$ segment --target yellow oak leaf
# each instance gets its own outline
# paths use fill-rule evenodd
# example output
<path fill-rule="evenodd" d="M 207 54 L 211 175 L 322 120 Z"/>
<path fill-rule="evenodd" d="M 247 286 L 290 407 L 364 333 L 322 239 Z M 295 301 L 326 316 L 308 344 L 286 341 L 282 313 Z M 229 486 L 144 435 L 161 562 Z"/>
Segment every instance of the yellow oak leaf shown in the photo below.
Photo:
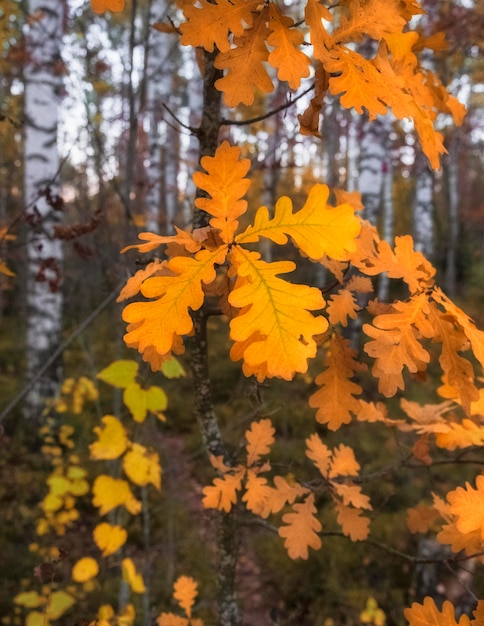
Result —
<path fill-rule="evenodd" d="M 362 393 L 362 387 L 350 380 L 356 371 L 365 368 L 355 360 L 356 352 L 351 348 L 349 340 L 345 339 L 336 333 L 332 334 L 330 345 L 325 358 L 326 369 L 316 377 L 315 383 L 321 388 L 309 397 L 309 407 L 317 408 L 316 419 L 319 423 L 327 424 L 331 430 L 337 430 L 343 424 L 349 423 L 352 418 L 352 413 L 357 414 L 360 407 L 359 402 L 356 396 Z M 334 402 L 336 397 L 338 401 Z"/>
<path fill-rule="evenodd" d="M 102 419 L 103 427 L 97 426 L 93 429 L 99 440 L 89 445 L 90 454 L 90 458 L 97 460 L 103 459 L 105 460 L 119 458 L 125 451 L 128 444 L 128 437 L 125 429 L 117 417 L 110 415 L 105 415 Z"/>
<path fill-rule="evenodd" d="M 138 238 L 147 243 L 140 243 L 134 244 L 124 247 L 121 251 L 122 254 L 129 250 L 136 249 L 141 253 L 149 252 L 155 249 L 161 245 L 177 244 L 184 248 L 189 252 L 193 253 L 198 251 L 201 247 L 200 244 L 192 234 L 183 230 L 182 230 L 175 226 L 176 234 L 174 235 L 165 236 L 150 232 L 143 232 L 139 233 Z M 164 264 L 158 261 L 160 271 L 164 265 Z"/>
<path fill-rule="evenodd" d="M 360 221 L 355 215 L 354 209 L 350 205 L 344 204 L 337 207 L 330 207 L 326 204 L 329 194 L 328 186 L 321 184 L 316 184 L 310 190 L 304 206 L 300 210 L 293 213 L 292 201 L 286 196 L 281 197 L 276 204 L 274 217 L 270 219 L 267 207 L 259 207 L 255 217 L 254 224 L 249 226 L 244 232 L 236 236 L 236 243 L 246 243 L 257 242 L 261 236 L 280 244 L 286 244 L 289 236 L 301 251 L 310 258 L 318 260 L 325 254 L 335 259 L 344 259 L 348 258 L 348 253 L 356 249 L 355 239 L 359 234 L 361 227 Z"/>
<path fill-rule="evenodd" d="M 294 21 L 289 17 L 283 15 L 276 4 L 270 3 L 269 8 L 270 30 L 272 31 L 267 39 L 267 43 L 274 49 L 270 52 L 268 59 L 270 65 L 278 70 L 278 79 L 282 81 L 287 81 L 291 89 L 295 89 L 299 88 L 302 78 L 307 78 L 310 74 L 310 60 L 299 48 L 304 41 L 304 37 L 302 33 L 294 28 Z"/>
<path fill-rule="evenodd" d="M 264 419 L 257 422 L 252 422 L 251 426 L 245 433 L 245 437 L 248 443 L 246 447 L 247 453 L 247 467 L 250 467 L 259 461 L 261 456 L 269 454 L 271 446 L 274 442 L 274 436 L 275 430 L 270 420 L 268 419 Z"/>
<path fill-rule="evenodd" d="M 180 576 L 175 582 L 173 596 L 180 606 L 185 612 L 188 618 L 192 618 L 192 608 L 195 602 L 198 592 L 197 588 L 198 586 L 196 582 L 193 578 L 185 576 Z"/>
<path fill-rule="evenodd" d="M 228 513 L 237 501 L 237 494 L 242 488 L 242 481 L 246 472 L 245 467 L 234 468 L 234 473 L 228 473 L 224 474 L 223 478 L 216 478 L 213 485 L 205 487 L 202 489 L 204 496 L 202 501 L 204 508 L 213 508 L 222 510 Z"/>
<path fill-rule="evenodd" d="M 381 393 L 387 397 L 392 397 L 398 389 L 404 389 L 404 382 L 402 373 L 404 366 L 412 373 L 425 371 L 430 359 L 430 354 L 419 342 L 420 336 L 433 337 L 435 332 L 434 327 L 428 319 L 430 307 L 426 294 L 422 293 L 412 297 L 406 302 L 396 301 L 392 306 L 393 310 L 389 313 L 376 316 L 373 321 L 373 325 L 363 324 L 363 332 L 373 339 L 364 345 L 364 351 L 376 360 L 372 368 L 372 373 L 379 381 L 378 388 Z"/>
<path fill-rule="evenodd" d="M 91 0 L 91 6 L 93 11 L 100 14 L 109 11 L 116 12 L 120 12 L 124 10 L 125 0 Z"/>
<path fill-rule="evenodd" d="M 376 600 L 371 596 L 367 601 L 365 610 L 360 613 L 360 619 L 363 624 L 370 624 L 374 626 L 385 626 L 386 622 L 386 616 L 383 610 L 379 608 Z"/>
<path fill-rule="evenodd" d="M 436 442 L 437 446 L 450 450 L 454 450 L 457 448 L 464 448 L 474 446 L 484 446 L 484 420 L 479 424 L 470 419 L 464 418 L 461 423 L 449 423 L 446 432 L 440 432 L 436 433 Z"/>
<path fill-rule="evenodd" d="M 234 233 L 238 226 L 237 218 L 247 210 L 247 201 L 242 199 L 251 185 L 250 180 L 245 177 L 250 167 L 250 159 L 240 159 L 240 149 L 224 141 L 217 149 L 213 157 L 206 156 L 201 159 L 201 164 L 207 173 L 197 172 L 193 174 L 193 180 L 196 186 L 208 193 L 211 197 L 199 198 L 195 199 L 195 205 L 213 216 L 209 224 L 220 231 L 220 236 L 224 242 L 229 243 L 233 240 Z"/>
<path fill-rule="evenodd" d="M 340 503 L 336 503 L 335 506 L 337 513 L 337 520 L 341 527 L 344 534 L 349 537 L 353 541 L 358 541 L 368 539 L 370 519 L 362 517 L 362 511 L 345 505 Z"/>
<path fill-rule="evenodd" d="M 119 525 L 112 525 L 108 523 L 100 523 L 93 529 L 93 537 L 96 544 L 101 551 L 104 557 L 115 553 L 120 547 L 126 543 L 127 537 L 127 531 Z"/>
<path fill-rule="evenodd" d="M 339 41 L 353 41 L 355 37 L 361 36 L 361 33 L 365 33 L 375 40 L 379 40 L 389 34 L 401 32 L 406 23 L 406 19 L 403 17 L 401 9 L 398 2 L 386 2 L 383 0 L 357 0 L 349 4 L 349 10 L 347 14 L 343 15 L 339 26 L 334 33 L 335 39 Z"/>
<path fill-rule="evenodd" d="M 93 504 L 100 509 L 100 514 L 103 515 L 115 508 L 122 505 L 132 514 L 135 515 L 139 513 L 141 509 L 141 504 L 134 496 L 127 481 L 122 479 L 118 479 L 105 475 L 100 475 L 95 480 L 93 486 Z"/>
<path fill-rule="evenodd" d="M 123 456 L 123 470 L 130 480 L 137 485 L 143 486 L 148 484 L 152 484 L 159 490 L 161 487 L 161 467 L 159 463 L 159 455 L 155 452 L 151 452 L 144 446 L 137 443 L 133 443 L 130 450 Z"/>
<path fill-rule="evenodd" d="M 129 558 L 124 558 L 121 564 L 122 576 L 123 581 L 129 584 L 130 587 L 133 592 L 141 594 L 146 592 L 146 590 L 143 579 L 141 573 L 137 572 L 136 567 L 133 561 Z"/>
<path fill-rule="evenodd" d="M 432 598 L 428 596 L 424 599 L 423 604 L 413 603 L 410 608 L 404 609 L 404 617 L 409 621 L 409 626 L 472 626 L 479 626 L 479 624 L 471 622 L 468 616 L 464 615 L 457 621 L 455 617 L 455 609 L 453 605 L 450 601 L 445 600 L 440 611 Z"/>
<path fill-rule="evenodd" d="M 415 430 L 418 434 L 448 432 L 450 426 L 448 414 L 450 410 L 454 407 L 454 403 L 447 401 L 437 404 L 432 404 L 420 405 L 419 403 L 410 401 L 402 397 L 400 404 L 402 409 L 412 421 L 408 429 Z"/>
<path fill-rule="evenodd" d="M 267 25 L 268 8 L 265 6 L 254 18 L 252 28 L 245 30 L 242 36 L 233 39 L 234 47 L 218 54 L 214 62 L 216 68 L 227 71 L 224 77 L 215 81 L 215 87 L 224 93 L 224 102 L 229 107 L 234 107 L 240 104 L 253 105 L 256 89 L 266 93 L 272 92 L 274 88 L 272 81 L 264 65 L 268 59 L 269 53 L 266 46 L 266 42 L 269 32 Z"/>
<path fill-rule="evenodd" d="M 288 552 L 289 557 L 293 559 L 301 558 L 306 560 L 308 557 L 308 548 L 310 547 L 316 550 L 320 549 L 321 545 L 321 540 L 317 533 L 322 530 L 322 526 L 315 515 L 317 511 L 314 505 L 314 494 L 310 493 L 306 498 L 303 503 L 297 503 L 292 505 L 293 512 L 287 513 L 281 518 L 285 525 L 279 528 L 279 535 L 284 538 L 284 544 Z"/>
<path fill-rule="evenodd" d="M 152 386 L 147 389 L 143 389 L 139 384 L 135 382 L 127 386 L 123 393 L 123 399 L 124 403 L 131 413 L 134 420 L 141 423 L 146 419 L 148 412 L 151 412 L 164 421 L 165 418 L 161 412 L 167 407 L 167 396 L 163 389 L 156 386 Z"/>
<path fill-rule="evenodd" d="M 229 32 L 238 37 L 242 36 L 245 30 L 252 27 L 254 16 L 257 12 L 260 4 L 257 0 L 219 0 L 215 3 L 204 0 L 198 2 L 184 2 L 181 7 L 187 21 L 180 24 L 181 37 L 180 41 L 183 46 L 201 47 L 210 52 L 216 47 L 223 52 L 230 50 Z"/>
<path fill-rule="evenodd" d="M 240 310 L 230 323 L 230 336 L 236 342 L 248 341 L 244 346 L 243 357 L 251 368 L 266 364 L 268 377 L 278 376 L 290 381 L 296 372 L 307 372 L 307 359 L 315 357 L 317 346 L 314 337 L 325 331 L 328 325 L 327 321 L 321 316 L 313 316 L 309 311 L 321 309 L 324 305 L 324 300 L 319 290 L 308 286 L 289 283 L 277 277 L 277 274 L 291 272 L 295 267 L 293 263 L 288 261 L 269 263 L 263 261 L 258 253 L 238 247 L 232 251 L 230 256 L 236 267 L 239 277 L 229 297 L 229 303 Z"/>
<path fill-rule="evenodd" d="M 340 476 L 353 476 L 357 475 L 360 469 L 360 466 L 356 459 L 352 448 L 341 443 L 338 447 L 333 450 L 331 462 L 331 467 L 329 473 L 329 478 L 334 478 Z"/>
<path fill-rule="evenodd" d="M 98 575 L 99 567 L 97 561 L 91 557 L 83 557 L 77 561 L 73 567 L 72 572 L 72 578 L 75 582 L 84 583 Z"/>
<path fill-rule="evenodd" d="M 457 517 L 456 524 L 456 528 L 462 533 L 469 533 L 475 531 L 480 531 L 482 540 L 484 537 L 484 475 L 482 474 L 476 478 L 476 490 L 467 481 L 465 488 L 459 487 L 455 490 L 447 493 L 447 499 L 450 504 L 450 512 Z"/>
<path fill-rule="evenodd" d="M 183 335 L 189 334 L 193 328 L 193 322 L 188 309 L 197 310 L 203 305 L 204 296 L 202 284 L 212 282 L 216 277 L 215 264 L 222 264 L 225 259 L 225 249 L 212 250 L 201 250 L 192 257 L 174 257 L 168 261 L 168 268 L 173 271 L 174 276 L 150 277 L 144 282 L 141 291 L 146 298 L 157 298 L 149 302 L 134 302 L 127 305 L 123 312 L 123 319 L 129 323 L 128 331 L 123 339 L 129 345 L 135 345 L 140 353 L 152 349 L 166 360 Z M 156 362 L 158 370 L 161 364 Z"/>
<path fill-rule="evenodd" d="M 331 463 L 331 450 L 323 443 L 318 434 L 312 434 L 306 441 L 306 456 L 312 460 L 315 465 L 319 470 L 323 477 L 328 477 L 328 475 Z"/>

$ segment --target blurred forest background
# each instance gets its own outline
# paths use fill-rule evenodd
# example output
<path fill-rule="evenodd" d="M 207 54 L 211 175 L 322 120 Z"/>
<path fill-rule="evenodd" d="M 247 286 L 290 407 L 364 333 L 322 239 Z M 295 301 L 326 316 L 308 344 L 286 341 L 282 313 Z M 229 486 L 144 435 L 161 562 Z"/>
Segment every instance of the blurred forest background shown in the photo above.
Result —
<path fill-rule="evenodd" d="M 124 281 L 141 265 L 135 252 L 119 255 L 144 230 L 167 234 L 190 225 L 195 189 L 190 177 L 197 167 L 198 143 L 190 129 L 198 124 L 202 98 L 200 71 L 192 50 L 179 45 L 177 36 L 153 25 L 178 21 L 175 5 L 165 0 L 129 0 L 123 13 L 96 15 L 85 0 L 2 1 L 0 9 L 0 257 L 12 274 L 0 273 L 0 615 L 3 624 L 23 624 L 21 610 L 12 606 L 12 596 L 32 585 L 33 569 L 45 555 L 38 547 L 65 551 L 69 564 L 88 551 L 89 505 L 85 503 L 82 520 L 62 535 L 36 536 L 36 525 L 53 459 L 45 450 L 45 424 L 58 424 L 60 417 L 41 402 L 39 397 L 56 395 L 61 380 L 86 376 L 92 379 L 114 359 L 137 358 L 124 347 L 121 307 L 115 300 Z M 326 98 L 320 140 L 300 135 L 297 117 L 311 93 L 287 107 L 290 97 L 284 84 L 252 106 L 224 112 L 229 124 L 222 135 L 238 143 L 252 162 L 252 184 L 248 199 L 252 212 L 287 193 L 299 207 L 314 182 L 361 193 L 366 215 L 387 239 L 408 232 L 437 269 L 439 283 L 480 326 L 484 326 L 484 5 L 474 0 L 422 0 L 427 13 L 417 25 L 429 34 L 444 31 L 447 47 L 425 59 L 469 111 L 461 128 L 444 117 L 438 121 L 448 152 L 439 171 L 431 171 L 420 150 L 411 125 L 401 125 L 386 115 L 369 124 L 364 116 L 341 108 L 335 98 Z M 239 576 L 251 606 L 245 607 L 247 624 L 270 624 L 264 616 L 281 609 L 288 624 L 359 624 L 358 615 L 371 595 L 384 604 L 390 624 L 397 624 L 415 585 L 415 570 L 388 553 L 334 541 L 304 564 L 289 562 L 277 539 L 249 527 Z M 150 422 L 150 442 L 160 451 L 164 473 L 163 493 L 152 496 L 150 513 L 153 523 L 148 545 L 141 527 L 132 528 L 132 553 L 150 561 L 150 597 L 141 623 L 150 624 L 150 603 L 169 605 L 174 577 L 183 571 L 198 579 L 206 599 L 212 592 L 209 546 L 200 544 L 198 495 L 205 480 L 199 437 L 193 426 L 189 379 L 162 382 L 144 369 L 147 383 L 162 384 L 168 395 L 167 423 Z M 404 551 L 416 552 L 416 539 L 408 533 L 398 513 L 418 500 L 420 494 L 446 484 L 445 467 L 416 475 L 396 477 L 401 489 L 397 503 L 388 484 L 373 495 L 383 511 L 378 520 L 380 535 Z M 212 321 L 212 369 L 216 399 L 224 427 L 236 445 L 241 411 L 250 393 L 238 366 L 225 360 L 226 338 Z M 280 459 L 291 458 L 292 436 L 307 433 L 309 375 L 290 386 L 274 381 L 264 392 L 265 405 L 286 443 Z M 119 415 L 122 409 L 119 393 L 99 383 L 100 398 L 78 415 L 72 410 L 61 418 L 75 428 L 75 452 L 86 462 L 92 430 L 104 411 Z M 359 445 L 369 470 L 375 457 L 390 461 L 398 444 L 374 429 Z M 73 624 L 88 616 L 107 598 L 115 603 L 120 591 L 113 581 L 111 587 L 92 591 L 61 624 Z M 53 10 L 47 61 L 33 66 L 36 30 L 44 4 Z M 36 95 L 38 73 L 47 72 L 51 95 L 43 102 Z M 52 136 L 49 150 L 39 155 L 38 130 Z M 51 364 L 28 390 L 24 386 L 50 358 Z M 378 296 L 388 298 L 388 284 L 381 278 Z M 179 480 L 189 487 L 189 496 L 180 496 Z M 300 272 L 315 272 L 310 263 Z M 324 286 L 324 274 L 313 278 Z M 358 441 L 359 429 L 348 432 Z"/>

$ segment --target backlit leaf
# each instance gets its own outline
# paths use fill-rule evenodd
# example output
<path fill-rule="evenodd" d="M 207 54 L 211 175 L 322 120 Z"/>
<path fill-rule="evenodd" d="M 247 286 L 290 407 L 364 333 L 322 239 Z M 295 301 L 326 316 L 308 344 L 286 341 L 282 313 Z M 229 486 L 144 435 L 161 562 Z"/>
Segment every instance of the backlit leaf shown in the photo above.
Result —
<path fill-rule="evenodd" d="M 138 363 L 132 360 L 119 360 L 113 362 L 107 367 L 97 374 L 97 378 L 117 388 L 124 388 L 133 383 L 137 375 L 139 367 Z"/>
<path fill-rule="evenodd" d="M 237 243 L 248 243 L 258 241 L 261 236 L 269 239 L 279 244 L 285 244 L 290 236 L 298 248 L 306 255 L 313 259 L 319 259 L 325 254 L 335 259 L 347 259 L 348 252 L 356 249 L 355 239 L 359 233 L 361 228 L 360 220 L 355 216 L 353 208 L 349 205 L 341 205 L 337 207 L 328 207 L 326 203 L 329 195 L 329 190 L 326 185 L 316 184 L 310 190 L 304 206 L 298 211 L 292 212 L 292 201 L 286 196 L 281 197 L 276 204 L 274 217 L 270 220 L 268 211 L 265 206 L 258 209 L 253 225 L 249 226 L 245 231 L 236 237 Z"/>
<path fill-rule="evenodd" d="M 207 173 L 197 172 L 192 176 L 195 185 L 209 194 L 210 198 L 197 198 L 195 202 L 196 206 L 213 216 L 210 220 L 211 226 L 219 230 L 223 241 L 227 243 L 231 242 L 238 225 L 237 218 L 247 210 L 247 201 L 242 199 L 250 185 L 250 180 L 245 177 L 250 167 L 250 159 L 240 159 L 240 149 L 224 141 L 217 149 L 213 157 L 207 156 L 202 158 L 201 164 Z"/>
<path fill-rule="evenodd" d="M 263 261 L 258 253 L 238 247 L 231 252 L 231 259 L 235 262 L 239 277 L 229 297 L 229 302 L 240 310 L 234 319 L 230 321 L 231 337 L 235 342 L 244 342 L 243 358 L 250 367 L 265 366 L 267 377 L 278 376 L 290 381 L 296 372 L 307 372 L 307 359 L 315 357 L 317 346 L 313 336 L 320 334 L 326 330 L 328 323 L 322 316 L 313 316 L 309 311 L 320 309 L 325 305 L 320 290 L 308 286 L 288 283 L 276 275 L 293 271 L 295 265 L 288 261 L 269 263 Z"/>
<path fill-rule="evenodd" d="M 134 420 L 141 423 L 145 420 L 149 411 L 159 416 L 161 411 L 165 410 L 167 406 L 167 396 L 163 389 L 159 387 L 153 386 L 147 389 L 142 388 L 139 384 L 133 383 L 126 387 L 123 393 L 123 401 L 131 413 Z"/>
<path fill-rule="evenodd" d="M 456 526 L 459 531 L 463 533 L 469 533 L 475 531 L 480 531 L 482 540 L 484 537 L 484 475 L 480 474 L 476 479 L 476 490 L 467 481 L 465 488 L 459 487 L 455 490 L 447 494 L 447 499 L 450 504 L 450 510 L 453 515 L 457 516 Z"/>

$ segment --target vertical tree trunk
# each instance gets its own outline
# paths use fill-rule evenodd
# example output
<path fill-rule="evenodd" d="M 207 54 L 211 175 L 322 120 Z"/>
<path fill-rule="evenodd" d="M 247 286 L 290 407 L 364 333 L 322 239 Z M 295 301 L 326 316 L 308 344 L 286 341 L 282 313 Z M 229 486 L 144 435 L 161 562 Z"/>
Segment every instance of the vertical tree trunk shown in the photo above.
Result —
<path fill-rule="evenodd" d="M 380 211 L 382 204 L 382 195 L 385 165 L 389 157 L 386 153 L 387 117 L 368 122 L 363 120 L 361 133 L 358 189 L 361 193 L 364 206 L 364 215 L 373 225 L 378 226 L 380 219 Z"/>
<path fill-rule="evenodd" d="M 450 296 L 455 295 L 457 287 L 457 271 L 456 267 L 458 255 L 459 227 L 458 184 L 458 153 L 459 145 L 457 132 L 453 132 L 449 144 L 449 152 L 447 162 L 448 198 L 449 224 L 446 259 L 446 265 L 445 284 L 447 292 Z"/>
<path fill-rule="evenodd" d="M 415 249 L 424 253 L 429 260 L 432 260 L 434 253 L 434 225 L 433 174 L 424 155 L 420 153 L 416 157 L 415 168 L 416 181 L 413 218 L 413 232 Z"/>
<path fill-rule="evenodd" d="M 62 83 L 63 64 L 61 57 L 61 45 L 65 7 L 62 0 L 30 0 L 29 7 L 30 20 L 26 36 L 27 61 L 25 67 L 25 137 L 24 160 L 24 191 L 27 220 L 31 228 L 27 245 L 27 331 L 26 335 L 27 379 L 31 380 L 59 344 L 62 324 L 62 293 L 60 287 L 62 260 L 62 249 L 60 241 L 54 238 L 54 227 L 61 219 L 61 208 L 58 197 L 59 158 L 57 148 L 58 105 Z M 37 416 L 41 410 L 45 399 L 55 394 L 60 373 L 56 363 L 30 389 L 25 399 L 24 414 L 29 418 Z"/>

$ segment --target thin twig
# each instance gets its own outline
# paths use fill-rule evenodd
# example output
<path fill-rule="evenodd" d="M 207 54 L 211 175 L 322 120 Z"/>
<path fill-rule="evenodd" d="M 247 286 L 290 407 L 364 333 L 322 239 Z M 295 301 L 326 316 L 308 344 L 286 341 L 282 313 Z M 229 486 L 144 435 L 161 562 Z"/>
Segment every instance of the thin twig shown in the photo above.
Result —
<path fill-rule="evenodd" d="M 117 295 L 122 284 L 119 284 L 103 301 L 71 334 L 52 354 L 32 379 L 28 381 L 21 391 L 17 395 L 4 409 L 0 415 L 0 424 L 17 405 L 63 352 L 95 319 Z"/>
<path fill-rule="evenodd" d="M 300 94 L 293 99 L 291 99 L 278 107 L 266 113 L 256 117 L 243 120 L 232 120 L 224 118 L 220 122 L 222 126 L 240 126 L 249 125 L 261 121 L 270 117 L 280 112 L 289 108 L 308 93 L 316 86 L 314 82 L 310 87 Z"/>

